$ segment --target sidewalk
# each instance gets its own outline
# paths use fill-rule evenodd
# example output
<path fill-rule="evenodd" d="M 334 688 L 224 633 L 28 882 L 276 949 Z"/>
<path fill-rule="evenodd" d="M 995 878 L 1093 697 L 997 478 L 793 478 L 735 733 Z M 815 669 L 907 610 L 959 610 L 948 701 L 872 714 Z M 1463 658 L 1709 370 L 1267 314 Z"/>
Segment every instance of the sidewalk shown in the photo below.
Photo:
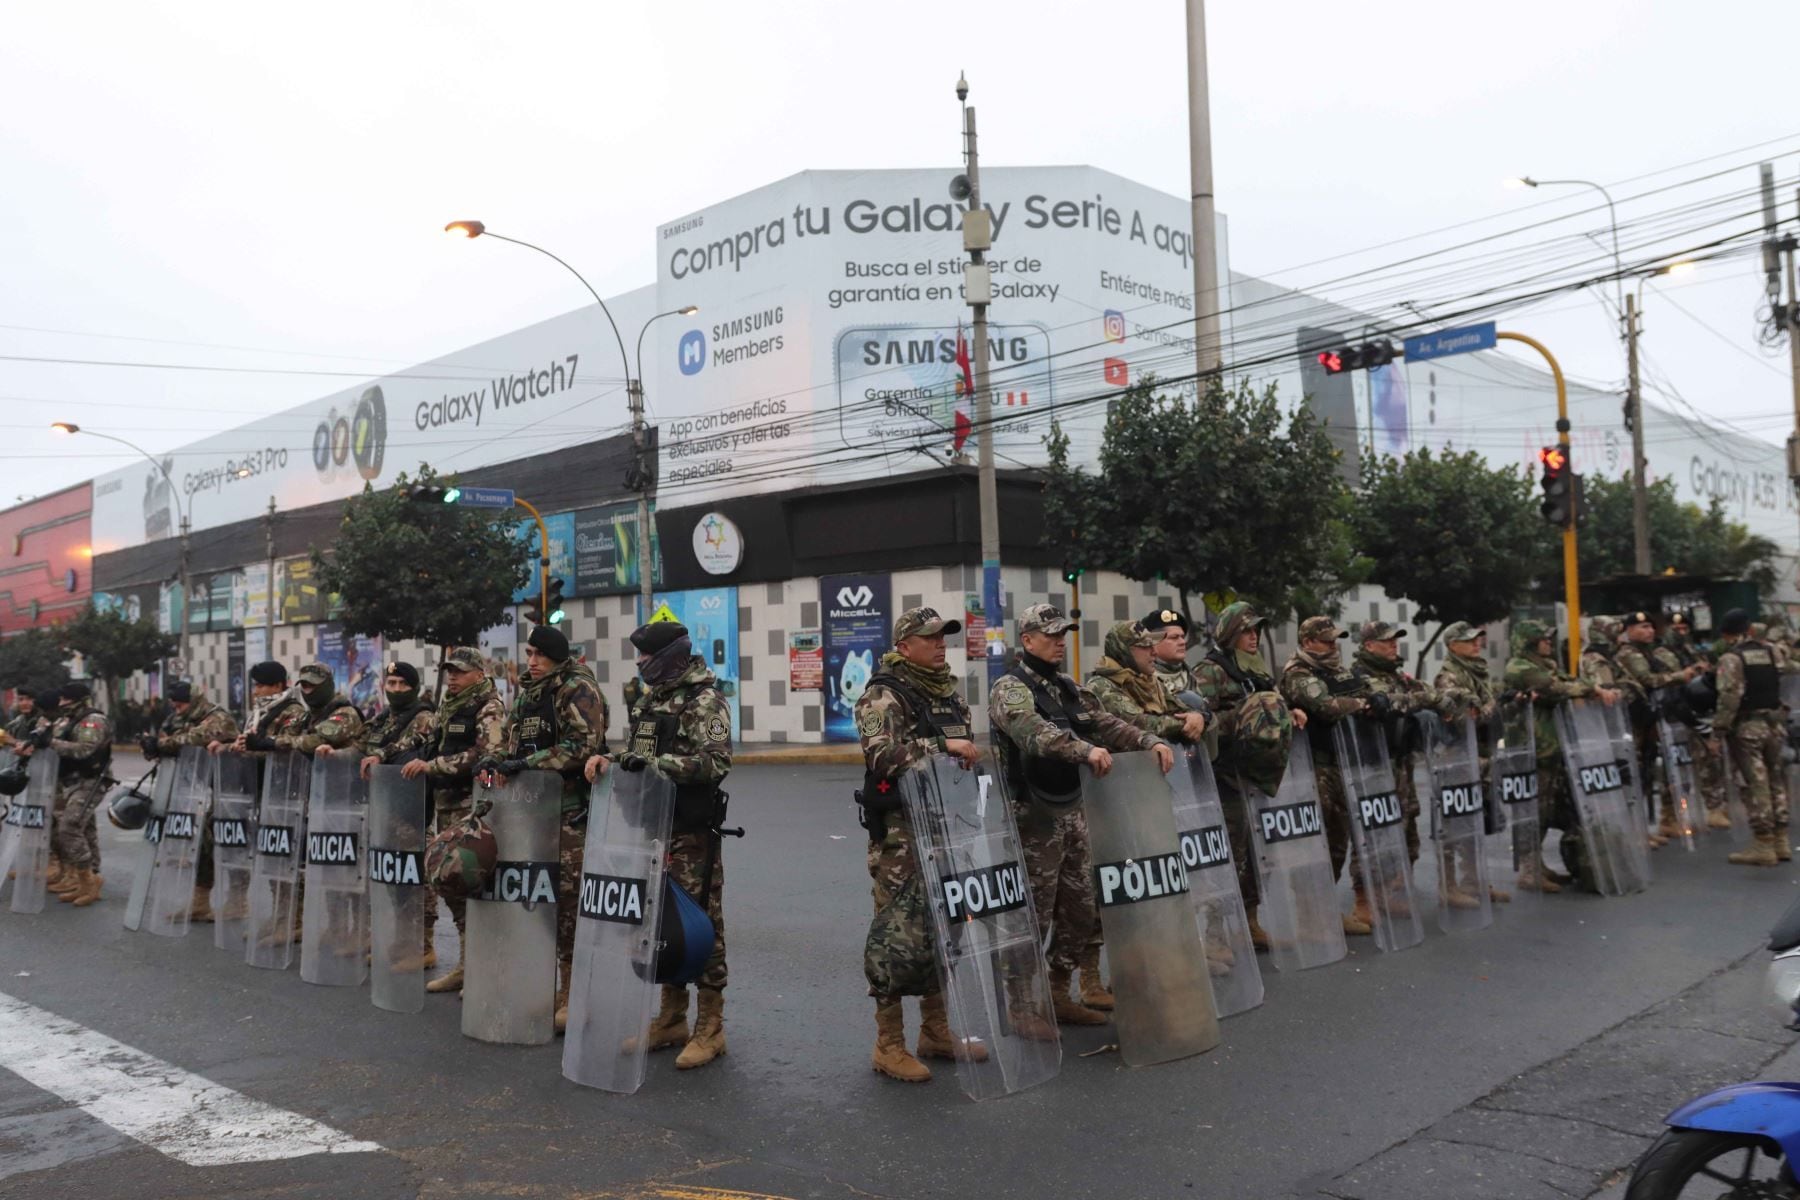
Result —
<path fill-rule="evenodd" d="M 834 765 L 861 766 L 864 760 L 858 744 L 852 743 L 809 744 L 754 742 L 737 744 L 733 749 L 732 760 L 734 766 L 747 765 Z"/>

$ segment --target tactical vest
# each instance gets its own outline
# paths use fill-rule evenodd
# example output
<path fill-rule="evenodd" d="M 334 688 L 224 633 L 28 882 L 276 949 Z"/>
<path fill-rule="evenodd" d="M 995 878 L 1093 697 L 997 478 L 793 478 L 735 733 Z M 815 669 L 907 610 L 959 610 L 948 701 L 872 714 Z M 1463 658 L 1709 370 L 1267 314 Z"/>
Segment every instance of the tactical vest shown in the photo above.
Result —
<path fill-rule="evenodd" d="M 1780 709 L 1780 674 L 1772 649 L 1765 643 L 1747 637 L 1723 653 L 1738 657 L 1743 664 L 1744 692 L 1739 707 L 1740 714 Z"/>
<path fill-rule="evenodd" d="M 971 735 L 969 714 L 961 696 L 954 692 L 942 698 L 928 696 L 892 673 L 882 672 L 872 677 L 864 689 L 880 686 L 888 687 L 902 698 L 913 718 L 910 736 L 917 739 L 969 739 Z M 899 807 L 900 802 L 891 785 L 884 791 L 881 787 L 884 778 L 866 769 L 862 794 L 864 807 L 873 811 L 889 811 Z"/>
<path fill-rule="evenodd" d="M 552 748 L 558 742 L 558 725 L 555 689 L 544 687 L 520 694 L 520 706 L 515 716 L 519 757 L 525 757 L 535 752 Z"/>
<path fill-rule="evenodd" d="M 1077 764 L 1036 756 L 1029 756 L 1001 730 L 995 728 L 994 737 L 1002 752 L 1002 767 L 1022 798 L 1037 801 L 1054 808 L 1065 808 L 1080 801 L 1081 780 Z M 1072 686 L 1059 674 L 1054 691 L 1038 674 L 1022 663 L 1016 663 L 1004 674 L 1023 683 L 1030 689 L 1036 714 L 1060 729 L 1092 741 L 1088 734 L 1091 724 L 1081 708 Z"/>
<path fill-rule="evenodd" d="M 88 779 L 97 778 L 105 774 L 110 767 L 111 757 L 110 740 L 98 754 L 83 760 L 64 758 L 59 759 L 59 777 Z M 58 719 L 67 721 L 62 740 L 74 740 L 77 727 L 90 716 L 97 714 L 99 710 L 90 705 L 83 707 L 68 717 Z"/>
<path fill-rule="evenodd" d="M 676 783 L 673 832 L 679 834 L 706 832 L 714 828 L 719 818 L 718 801 L 721 794 L 717 782 Z M 665 753 L 672 753 L 681 727 L 678 713 L 651 714 L 633 711 L 630 718 L 628 753 L 649 760 Z M 709 683 L 681 689 L 680 707 L 685 708 L 704 693 L 719 691 L 714 684 Z M 639 696 L 641 706 L 646 696 Z"/>
<path fill-rule="evenodd" d="M 1222 647 L 1215 647 L 1205 656 L 1207 661 L 1215 662 L 1240 688 L 1244 697 L 1261 692 L 1272 692 L 1277 690 L 1274 678 L 1246 671 L 1235 661 L 1235 653 L 1227 651 Z"/>
<path fill-rule="evenodd" d="M 432 706 L 429 700 L 421 697 L 412 706 L 398 713 L 390 711 L 378 737 L 371 740 L 371 749 L 383 750 L 398 740 L 405 731 L 409 729 L 413 721 L 421 710 L 429 710 Z"/>
<path fill-rule="evenodd" d="M 285 695 L 275 704 L 266 711 L 262 715 L 251 732 L 260 734 L 267 730 L 273 723 L 278 716 L 292 706 L 301 702 L 298 698 L 290 693 Z"/>
<path fill-rule="evenodd" d="M 437 726 L 433 757 L 447 757 L 461 754 L 474 747 L 478 741 L 479 727 L 478 718 L 483 705 L 471 703 L 452 712 L 447 708 L 440 716 Z"/>
<path fill-rule="evenodd" d="M 307 731 L 313 730 L 330 718 L 333 714 L 346 708 L 355 708 L 353 702 L 341 695 L 336 695 L 324 708 L 310 714 L 307 719 L 305 727 Z"/>
<path fill-rule="evenodd" d="M 1398 760 L 1415 753 L 1419 747 L 1418 724 L 1409 712 L 1402 712 L 1391 706 L 1385 717 L 1379 718 L 1391 759 Z M 1366 681 L 1374 677 L 1376 672 L 1364 664 L 1359 662 L 1351 668 L 1352 676 L 1367 687 Z M 1396 670 L 1393 674 L 1396 681 L 1396 688 L 1390 699 L 1404 694 Z M 1376 689 L 1368 688 L 1371 693 Z"/>
<path fill-rule="evenodd" d="M 1321 759 L 1328 762 L 1335 762 L 1335 747 L 1331 732 L 1337 721 L 1309 719 L 1304 729 L 1316 760 Z M 1334 697 L 1359 695 L 1366 690 L 1361 679 L 1350 670 L 1344 670 L 1334 674 L 1326 674 L 1315 668 L 1309 668 L 1308 672 L 1325 683 L 1329 694 Z"/>

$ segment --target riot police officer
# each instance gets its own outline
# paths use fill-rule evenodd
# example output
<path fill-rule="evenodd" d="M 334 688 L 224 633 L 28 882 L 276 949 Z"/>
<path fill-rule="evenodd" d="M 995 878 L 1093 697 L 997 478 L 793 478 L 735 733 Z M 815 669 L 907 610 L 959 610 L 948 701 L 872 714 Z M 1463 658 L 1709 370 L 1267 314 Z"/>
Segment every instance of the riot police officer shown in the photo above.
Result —
<path fill-rule="evenodd" d="M 140 740 L 140 748 L 147 759 L 161 759 L 177 755 L 183 747 L 206 747 L 212 742 L 233 740 L 238 734 L 238 724 L 225 709 L 209 700 L 187 680 L 175 680 L 166 685 L 165 694 L 171 709 L 159 732 L 146 733 Z M 210 900 L 214 874 L 214 850 L 211 822 L 203 823 L 189 921 L 207 923 L 214 919 Z"/>
<path fill-rule="evenodd" d="M 1745 804 L 1754 839 L 1751 846 L 1727 856 L 1732 864 L 1771 867 L 1791 858 L 1786 770 L 1781 758 L 1787 734 L 1780 696 L 1780 662 L 1772 647 L 1753 636 L 1747 612 L 1735 608 L 1725 615 L 1719 627 L 1726 647 L 1717 659 L 1718 703 L 1712 727 L 1724 740 L 1745 784 Z"/>
<path fill-rule="evenodd" d="M 60 690 L 61 703 L 53 724 L 36 732 L 33 745 L 21 749 L 22 754 L 38 748 L 53 748 L 59 756 L 58 795 L 55 839 L 63 873 L 53 890 L 63 901 L 82 908 L 98 901 L 102 884 L 95 812 L 104 794 L 112 747 L 112 729 L 107 717 L 92 706 L 89 685 L 75 680 Z"/>

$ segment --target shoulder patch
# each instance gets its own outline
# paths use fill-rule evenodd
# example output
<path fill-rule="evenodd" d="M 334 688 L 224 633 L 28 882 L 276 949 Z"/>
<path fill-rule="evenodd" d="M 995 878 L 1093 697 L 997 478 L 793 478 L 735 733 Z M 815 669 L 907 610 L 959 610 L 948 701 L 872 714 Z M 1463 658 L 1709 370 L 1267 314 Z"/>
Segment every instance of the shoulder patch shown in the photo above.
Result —
<path fill-rule="evenodd" d="M 883 724 L 882 716 L 875 706 L 866 706 L 858 718 L 858 730 L 864 736 L 875 736 L 881 731 Z"/>
<path fill-rule="evenodd" d="M 729 740 L 729 723 L 722 715 L 714 714 L 707 720 L 706 731 L 709 740 L 716 742 L 721 742 Z"/>

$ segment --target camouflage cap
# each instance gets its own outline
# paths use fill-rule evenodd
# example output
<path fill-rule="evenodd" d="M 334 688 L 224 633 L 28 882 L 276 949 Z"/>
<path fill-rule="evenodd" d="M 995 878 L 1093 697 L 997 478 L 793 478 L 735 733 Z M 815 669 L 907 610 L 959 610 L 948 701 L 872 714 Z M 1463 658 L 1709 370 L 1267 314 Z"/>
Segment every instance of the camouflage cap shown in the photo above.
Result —
<path fill-rule="evenodd" d="M 315 662 L 308 664 L 300 669 L 297 675 L 298 682 L 302 684 L 324 685 L 329 686 L 333 684 L 333 676 L 329 668 L 323 664 Z"/>
<path fill-rule="evenodd" d="M 452 648 L 445 656 L 444 665 L 448 670 L 467 671 L 486 671 L 487 665 L 478 648 L 470 646 L 458 646 Z"/>
<path fill-rule="evenodd" d="M 1483 631 L 1482 627 L 1475 626 L 1466 621 L 1457 621 L 1445 626 L 1442 636 L 1445 643 L 1471 641 L 1477 638 Z"/>
<path fill-rule="evenodd" d="M 1338 628 L 1330 617 L 1320 615 L 1307 618 L 1301 622 L 1298 631 L 1298 636 L 1301 641 L 1316 640 L 1328 640 L 1349 637 L 1348 632 Z"/>
<path fill-rule="evenodd" d="M 1551 629 L 1546 623 L 1535 619 L 1524 619 L 1514 623 L 1512 629 L 1513 637 L 1520 645 L 1530 645 L 1542 640 L 1552 637 Z"/>
<path fill-rule="evenodd" d="M 1019 616 L 1017 626 L 1020 636 L 1031 631 L 1053 636 L 1068 632 L 1076 627 L 1076 623 L 1065 615 L 1064 611 L 1053 605 L 1045 603 L 1028 606 Z"/>
<path fill-rule="evenodd" d="M 1363 623 L 1358 629 L 1357 638 L 1359 643 L 1396 639 L 1406 636 L 1407 630 L 1403 627 L 1393 623 L 1376 620 L 1371 620 Z"/>
<path fill-rule="evenodd" d="M 1247 601 L 1235 601 L 1220 610 L 1214 630 L 1214 639 L 1222 646 L 1229 646 L 1236 637 L 1247 631 L 1258 630 L 1266 624 L 1266 620 Z"/>
<path fill-rule="evenodd" d="M 1107 637 L 1108 646 L 1116 639 L 1125 647 L 1152 649 L 1162 638 L 1162 630 L 1153 633 L 1145 628 L 1140 621 L 1121 621 L 1112 626 Z"/>
<path fill-rule="evenodd" d="M 943 618 L 935 609 L 927 606 L 908 609 L 896 619 L 893 630 L 893 636 L 896 644 L 910 636 L 930 637 L 957 634 L 963 627 L 960 620 Z"/>
<path fill-rule="evenodd" d="M 1617 617 L 1597 613 L 1590 619 L 1588 629 L 1588 640 L 1593 643 L 1602 643 L 1615 641 L 1620 631 L 1622 625 Z"/>

